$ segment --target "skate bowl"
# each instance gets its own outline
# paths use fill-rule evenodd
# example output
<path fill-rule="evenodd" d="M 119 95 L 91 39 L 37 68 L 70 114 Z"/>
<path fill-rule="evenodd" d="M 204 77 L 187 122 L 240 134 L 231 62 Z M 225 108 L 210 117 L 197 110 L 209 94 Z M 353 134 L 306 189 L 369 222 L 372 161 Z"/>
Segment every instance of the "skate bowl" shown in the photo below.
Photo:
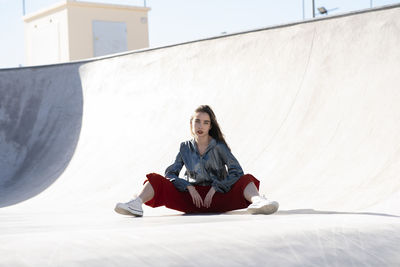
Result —
<path fill-rule="evenodd" d="M 400 4 L 386 7 L 257 30 L 75 63 L 0 70 L 0 266 L 122 266 L 133 265 L 156 266 L 163 265 L 186 266 L 212 265 L 221 266 L 396 266 L 400 264 L 400 101 L 400 19 Z M 250 216 L 243 210 L 222 214 L 188 216 L 172 210 L 144 207 L 144 218 L 129 218 L 113 213 L 115 202 L 129 200 L 140 187 L 148 172 L 162 173 L 175 157 L 181 141 L 190 139 L 189 117 L 199 104 L 208 104 L 213 107 L 228 143 L 246 173 L 251 173 L 261 181 L 260 192 L 280 202 L 280 211 L 270 216 Z"/>

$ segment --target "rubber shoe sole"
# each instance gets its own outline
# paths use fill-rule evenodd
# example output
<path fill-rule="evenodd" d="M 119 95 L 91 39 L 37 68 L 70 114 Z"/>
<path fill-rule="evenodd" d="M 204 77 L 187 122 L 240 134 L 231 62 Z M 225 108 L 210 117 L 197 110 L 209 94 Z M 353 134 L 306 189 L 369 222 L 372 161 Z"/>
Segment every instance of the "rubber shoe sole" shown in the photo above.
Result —
<path fill-rule="evenodd" d="M 121 203 L 118 203 L 115 208 L 115 212 L 120 213 L 118 214 L 133 216 L 138 217 L 142 217 L 143 215 L 143 211 L 133 209 L 128 206 L 125 205 Z"/>
<path fill-rule="evenodd" d="M 267 215 L 275 213 L 278 209 L 279 207 L 279 203 L 275 201 L 272 201 L 271 203 L 264 205 L 260 207 L 251 207 L 251 204 L 247 209 L 247 211 L 251 214 L 263 214 Z"/>

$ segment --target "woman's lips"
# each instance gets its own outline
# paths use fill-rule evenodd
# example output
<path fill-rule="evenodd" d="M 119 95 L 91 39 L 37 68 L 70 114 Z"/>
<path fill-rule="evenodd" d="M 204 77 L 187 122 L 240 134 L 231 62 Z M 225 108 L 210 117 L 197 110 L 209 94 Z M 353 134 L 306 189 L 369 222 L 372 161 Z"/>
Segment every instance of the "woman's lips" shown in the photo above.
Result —
<path fill-rule="evenodd" d="M 203 135 L 203 131 L 200 130 L 196 132 L 201 135 L 202 133 Z"/>

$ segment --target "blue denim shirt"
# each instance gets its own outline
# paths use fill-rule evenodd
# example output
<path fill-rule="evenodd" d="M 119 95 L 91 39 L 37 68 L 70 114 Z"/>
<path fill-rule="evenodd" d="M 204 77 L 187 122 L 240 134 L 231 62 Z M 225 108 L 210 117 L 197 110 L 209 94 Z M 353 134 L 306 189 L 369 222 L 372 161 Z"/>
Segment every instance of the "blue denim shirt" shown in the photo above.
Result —
<path fill-rule="evenodd" d="M 211 140 L 204 154 L 200 155 L 194 139 L 181 143 L 179 152 L 173 164 L 166 169 L 165 173 L 165 177 L 170 180 L 179 191 L 186 191 L 188 185 L 211 185 L 218 192 L 224 193 L 229 191 L 234 183 L 243 175 L 243 171 L 239 163 L 230 150 L 224 143 L 218 142 L 214 139 Z M 184 179 L 178 177 L 183 166 L 184 164 L 186 169 Z"/>

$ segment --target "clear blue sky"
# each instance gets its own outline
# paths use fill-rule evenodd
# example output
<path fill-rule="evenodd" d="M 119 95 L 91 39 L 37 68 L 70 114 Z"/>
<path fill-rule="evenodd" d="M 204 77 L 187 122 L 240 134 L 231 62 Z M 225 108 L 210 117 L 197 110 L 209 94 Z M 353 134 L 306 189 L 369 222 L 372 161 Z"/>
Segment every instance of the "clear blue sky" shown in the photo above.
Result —
<path fill-rule="evenodd" d="M 155 47 L 220 35 L 225 32 L 231 33 L 266 27 L 274 25 L 303 20 L 303 16 L 306 20 L 312 18 L 312 0 L 281 0 L 277 1 L 269 0 L 147 0 L 145 4 L 152 9 L 149 13 L 149 31 L 150 47 Z M 22 0 L 0 0 L 0 68 L 17 67 L 24 64 L 24 34 L 22 16 Z M 324 6 L 332 15 L 370 8 L 371 4 L 375 7 L 396 3 L 400 3 L 400 0 L 315 0 L 316 7 Z M 25 8 L 27 14 L 40 10 L 61 0 L 25 0 Z M 144 5 L 144 0 L 84 0 L 88 2 L 98 2 L 128 5 Z"/>

